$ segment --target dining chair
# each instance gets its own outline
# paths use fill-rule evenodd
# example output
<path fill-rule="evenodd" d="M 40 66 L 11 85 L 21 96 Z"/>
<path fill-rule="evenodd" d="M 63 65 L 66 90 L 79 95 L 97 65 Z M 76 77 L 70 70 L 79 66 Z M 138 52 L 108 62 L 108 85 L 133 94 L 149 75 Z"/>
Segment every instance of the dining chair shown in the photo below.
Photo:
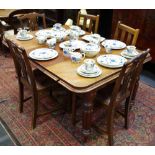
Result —
<path fill-rule="evenodd" d="M 124 111 L 123 113 L 119 111 L 120 114 L 124 117 L 125 123 L 125 128 L 128 129 L 129 121 L 129 111 L 131 107 L 132 96 L 134 92 L 136 82 L 139 80 L 139 77 L 142 69 L 143 63 L 146 57 L 150 50 L 151 49 L 148 49 L 141 54 L 125 63 L 120 72 L 119 76 L 116 80 L 116 81 L 113 88 L 112 86 L 112 90 L 107 87 L 108 89 L 103 89 L 97 93 L 97 95 L 95 101 L 98 105 L 100 103 L 106 111 L 106 117 L 107 115 L 106 121 L 107 127 L 108 141 L 109 145 L 113 145 L 113 130 L 114 116 L 116 111 L 119 110 L 121 104 L 122 105 L 123 103 L 124 107 Z M 102 133 L 102 132 L 106 132 L 104 130 L 94 125 L 96 129 Z"/>
<path fill-rule="evenodd" d="M 116 29 L 114 35 L 114 39 L 120 40 L 124 42 L 128 45 L 136 45 L 137 39 L 138 39 L 139 31 L 140 31 L 139 29 L 135 29 L 122 23 L 121 21 L 118 21 Z"/>
<path fill-rule="evenodd" d="M 94 32 L 92 33 L 97 33 L 98 31 L 99 19 L 99 15 L 95 16 L 95 15 L 86 14 L 82 14 L 79 10 L 77 20 L 77 25 L 82 27 L 82 29 L 91 33 Z"/>
<path fill-rule="evenodd" d="M 22 28 L 26 27 L 25 26 L 30 28 L 30 30 L 35 31 L 33 30 L 37 30 L 39 29 L 38 20 L 40 17 L 42 20 L 44 30 L 46 27 L 46 22 L 45 15 L 44 13 L 40 14 L 41 13 L 31 12 L 33 13 L 23 14 L 22 15 L 17 17 L 20 22 Z"/>
<path fill-rule="evenodd" d="M 32 126 L 33 130 L 36 126 L 36 124 L 37 118 L 46 114 L 48 114 L 58 110 L 61 108 L 61 104 L 56 104 L 55 108 L 52 109 L 42 113 L 38 112 L 38 108 L 40 100 L 42 95 L 47 94 L 47 92 L 51 92 L 52 91 L 52 87 L 55 87 L 55 82 L 53 81 L 40 71 L 36 69 L 34 70 L 32 70 L 32 68 L 27 56 L 25 49 L 22 48 L 18 46 L 12 41 L 8 39 L 5 41 L 7 41 L 9 48 L 13 58 L 17 76 L 18 80 L 19 88 L 19 101 L 20 99 L 19 106 L 19 112 L 22 113 L 23 111 L 24 102 L 29 101 L 27 100 L 32 99 Z M 31 97 L 25 98 L 24 92 L 24 88 L 28 89 L 31 93 Z M 56 99 L 52 100 L 55 101 L 55 100 Z"/>

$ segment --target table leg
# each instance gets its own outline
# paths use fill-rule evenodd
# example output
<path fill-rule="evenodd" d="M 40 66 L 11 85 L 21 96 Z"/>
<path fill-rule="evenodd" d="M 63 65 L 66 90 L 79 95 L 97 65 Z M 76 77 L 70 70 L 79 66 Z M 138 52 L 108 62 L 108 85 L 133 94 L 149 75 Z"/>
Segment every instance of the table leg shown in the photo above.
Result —
<path fill-rule="evenodd" d="M 84 136 L 84 142 L 86 142 L 91 132 L 92 119 L 93 107 L 93 101 L 96 95 L 96 92 L 88 92 L 90 93 L 86 93 L 84 96 L 84 100 L 83 111 L 83 121 L 82 119 L 83 123 L 83 128 L 82 132 Z"/>

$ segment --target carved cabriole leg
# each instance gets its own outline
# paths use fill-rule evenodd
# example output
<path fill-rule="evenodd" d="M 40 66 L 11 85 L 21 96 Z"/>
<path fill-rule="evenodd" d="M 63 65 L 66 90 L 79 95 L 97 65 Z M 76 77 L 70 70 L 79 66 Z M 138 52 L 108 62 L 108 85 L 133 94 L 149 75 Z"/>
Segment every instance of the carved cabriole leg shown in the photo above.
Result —
<path fill-rule="evenodd" d="M 38 102 L 38 97 L 35 93 L 32 98 L 33 102 L 33 106 L 32 117 L 32 128 L 33 130 L 36 126 L 37 116 L 38 108 L 38 104 L 39 100 Z"/>
<path fill-rule="evenodd" d="M 22 83 L 19 83 L 19 101 L 20 99 L 19 104 L 19 112 L 22 113 L 23 111 L 24 97 L 24 87 Z"/>
<path fill-rule="evenodd" d="M 84 98 L 85 102 L 84 100 L 83 111 L 83 128 L 82 132 L 84 136 L 84 142 L 86 142 L 90 134 L 91 130 L 92 121 L 93 105 L 93 101 L 96 95 L 96 92 L 88 92 L 90 93 L 86 93 L 84 96 Z"/>

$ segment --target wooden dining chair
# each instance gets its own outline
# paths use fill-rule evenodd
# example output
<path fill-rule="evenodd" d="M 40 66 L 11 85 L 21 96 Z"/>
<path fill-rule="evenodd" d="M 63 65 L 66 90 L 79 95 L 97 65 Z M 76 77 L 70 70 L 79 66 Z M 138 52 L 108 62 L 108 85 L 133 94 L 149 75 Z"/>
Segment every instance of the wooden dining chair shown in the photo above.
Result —
<path fill-rule="evenodd" d="M 54 87 L 55 82 L 54 82 L 44 74 L 38 70 L 32 70 L 32 68 L 28 59 L 25 49 L 22 48 L 17 46 L 13 41 L 7 39 L 6 41 L 7 41 L 9 48 L 13 58 L 17 76 L 18 80 L 19 88 L 19 101 L 20 99 L 19 106 L 19 112 L 22 113 L 23 111 L 24 102 L 25 102 L 30 99 L 32 99 L 32 126 L 33 130 L 36 126 L 36 124 L 37 118 L 46 114 L 48 114 L 59 109 L 60 109 L 60 104 L 56 104 L 57 106 L 51 110 L 48 111 L 43 113 L 39 113 L 38 111 L 38 107 L 40 100 L 41 95 L 46 94 L 46 92 L 48 92 L 52 90 L 52 86 Z M 32 96 L 27 98 L 24 97 L 24 88 L 26 88 L 30 90 Z"/>
<path fill-rule="evenodd" d="M 99 15 L 95 16 L 96 15 L 84 14 L 80 13 L 80 10 L 78 13 L 77 21 L 77 25 L 82 27 L 82 29 L 91 33 L 94 32 L 92 33 L 97 33 L 98 31 L 99 19 Z"/>
<path fill-rule="evenodd" d="M 98 105 L 100 103 L 102 104 L 104 109 L 106 109 L 107 119 L 106 117 L 107 129 L 108 139 L 109 145 L 113 145 L 113 130 L 114 116 L 116 111 L 121 104 L 124 104 L 125 106 L 125 112 L 120 114 L 124 117 L 125 123 L 125 128 L 128 128 L 129 120 L 128 122 L 129 116 L 129 111 L 133 93 L 134 91 L 135 85 L 137 81 L 138 80 L 142 69 L 143 63 L 146 57 L 150 50 L 151 49 L 148 49 L 141 54 L 125 63 L 120 72 L 119 76 L 116 81 L 113 88 L 111 89 L 103 89 L 97 93 L 97 95 L 95 101 Z M 95 126 L 97 130 L 101 132 L 105 132 L 100 128 Z"/>
<path fill-rule="evenodd" d="M 140 31 L 139 29 L 135 29 L 122 23 L 120 22 L 122 21 L 118 21 L 116 29 L 114 35 L 114 39 L 120 40 L 124 42 L 128 45 L 136 45 L 137 39 L 138 39 L 139 31 Z"/>
<path fill-rule="evenodd" d="M 44 30 L 46 27 L 46 22 L 45 15 L 44 13 L 40 14 L 41 13 L 31 12 L 33 13 L 23 14 L 17 17 L 20 22 L 22 28 L 26 27 L 25 26 L 30 28 L 30 30 L 34 31 L 39 29 L 38 23 L 38 19 L 41 18 L 42 20 Z"/>

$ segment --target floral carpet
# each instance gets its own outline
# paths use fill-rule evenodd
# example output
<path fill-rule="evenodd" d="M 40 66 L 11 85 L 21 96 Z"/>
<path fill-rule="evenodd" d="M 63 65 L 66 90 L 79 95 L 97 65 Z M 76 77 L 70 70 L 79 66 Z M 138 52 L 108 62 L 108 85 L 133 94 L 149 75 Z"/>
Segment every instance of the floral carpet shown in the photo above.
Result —
<path fill-rule="evenodd" d="M 28 146 L 42 145 L 57 146 L 57 145 L 70 146 L 84 145 L 89 146 L 95 145 L 102 146 L 107 145 L 107 134 L 99 134 L 92 128 L 92 134 L 89 140 L 85 143 L 82 142 L 81 127 L 81 120 L 77 123 L 76 127 L 72 126 L 71 121 L 71 113 L 61 110 L 56 113 L 45 116 L 38 119 L 37 123 L 37 127 L 33 130 L 31 128 L 31 102 L 25 103 L 24 107 L 24 111 L 21 115 L 18 111 L 18 83 L 16 78 L 14 65 L 11 56 L 5 57 L 0 54 L 0 116 L 5 122 L 15 136 L 17 138 L 21 145 Z M 124 121 L 122 117 L 118 115 L 115 119 L 115 124 L 114 145 L 120 146 L 129 145 L 155 145 L 155 89 L 147 85 L 140 81 L 140 84 L 136 98 L 135 103 L 131 111 L 130 120 L 130 126 L 128 130 L 124 129 L 123 125 Z M 43 98 L 40 110 L 46 109 L 53 106 L 52 100 L 50 98 Z M 104 118 L 100 118 L 100 124 L 104 123 Z M 100 114 L 102 110 L 99 110 L 95 116 Z M 80 112 L 78 112 L 78 118 L 81 118 Z"/>

